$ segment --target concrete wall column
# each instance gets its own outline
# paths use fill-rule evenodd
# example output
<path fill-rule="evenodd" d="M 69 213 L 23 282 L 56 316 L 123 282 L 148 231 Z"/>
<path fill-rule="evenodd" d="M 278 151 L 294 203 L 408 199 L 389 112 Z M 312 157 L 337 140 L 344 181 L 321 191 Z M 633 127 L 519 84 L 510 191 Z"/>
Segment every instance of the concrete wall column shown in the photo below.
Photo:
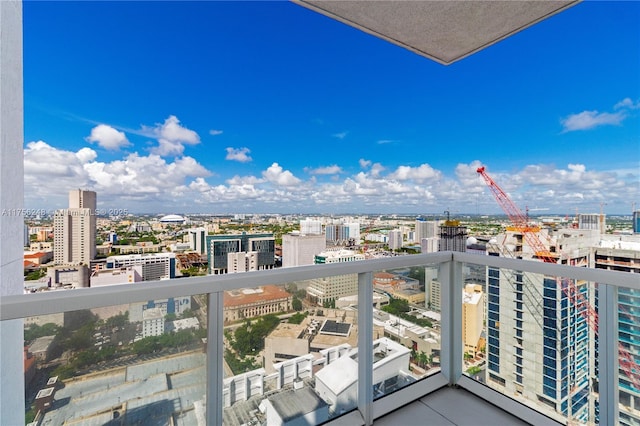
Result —
<path fill-rule="evenodd" d="M 24 231 L 22 210 L 24 202 L 23 131 L 23 84 L 22 39 L 22 2 L 18 0 L 2 0 L 0 4 L 0 297 L 23 293 L 23 239 Z M 0 322 L 0 425 L 15 425 L 24 424 L 23 321 L 21 319 Z"/>

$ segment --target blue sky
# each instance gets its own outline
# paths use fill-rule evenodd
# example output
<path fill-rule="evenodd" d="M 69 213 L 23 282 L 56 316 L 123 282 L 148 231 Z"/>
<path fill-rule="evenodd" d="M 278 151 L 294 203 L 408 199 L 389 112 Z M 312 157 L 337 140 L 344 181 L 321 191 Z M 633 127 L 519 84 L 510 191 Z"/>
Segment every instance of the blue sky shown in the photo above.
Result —
<path fill-rule="evenodd" d="M 79 187 L 96 190 L 99 208 L 162 213 L 439 213 L 443 212 L 495 214 L 501 211 L 475 170 L 481 163 L 520 207 L 560 214 L 598 212 L 602 206 L 606 213 L 630 213 L 633 201 L 640 205 L 640 2 L 584 2 L 450 66 L 442 65 L 289 2 L 42 2 L 24 1 L 25 207 L 50 209 L 66 207 L 68 190 Z"/>

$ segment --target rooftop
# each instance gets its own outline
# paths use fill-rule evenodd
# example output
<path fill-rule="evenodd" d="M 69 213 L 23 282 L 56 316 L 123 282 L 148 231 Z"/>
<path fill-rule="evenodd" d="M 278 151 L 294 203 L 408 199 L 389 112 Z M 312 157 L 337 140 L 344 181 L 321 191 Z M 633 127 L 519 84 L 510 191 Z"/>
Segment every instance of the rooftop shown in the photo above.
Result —
<path fill-rule="evenodd" d="M 311 387 L 303 386 L 299 389 L 293 387 L 275 394 L 268 399 L 281 417 L 283 421 L 287 422 L 328 405 Z"/>
<path fill-rule="evenodd" d="M 279 300 L 291 297 L 291 294 L 289 293 L 281 287 L 273 285 L 265 285 L 255 289 L 239 289 L 225 292 L 224 303 L 224 308 L 229 308 L 268 302 L 274 300 Z"/>

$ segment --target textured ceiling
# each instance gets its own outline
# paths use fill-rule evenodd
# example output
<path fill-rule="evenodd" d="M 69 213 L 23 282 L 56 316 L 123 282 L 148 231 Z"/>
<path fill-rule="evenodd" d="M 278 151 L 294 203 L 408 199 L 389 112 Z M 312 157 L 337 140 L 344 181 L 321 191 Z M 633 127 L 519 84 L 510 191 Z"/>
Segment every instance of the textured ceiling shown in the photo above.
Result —
<path fill-rule="evenodd" d="M 292 0 L 298 4 L 376 36 L 443 64 L 450 64 L 493 44 L 525 28 L 578 3 L 578 1 L 465 1 L 451 0 L 447 1 L 407 0 L 388 1 L 366 0 Z"/>

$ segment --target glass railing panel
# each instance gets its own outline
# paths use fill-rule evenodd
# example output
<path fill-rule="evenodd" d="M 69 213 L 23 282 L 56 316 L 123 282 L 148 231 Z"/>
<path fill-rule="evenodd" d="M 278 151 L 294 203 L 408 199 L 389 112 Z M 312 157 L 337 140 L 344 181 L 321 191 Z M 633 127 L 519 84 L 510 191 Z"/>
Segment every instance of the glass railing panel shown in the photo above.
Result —
<path fill-rule="evenodd" d="M 640 425 L 640 299 L 640 291 L 621 287 L 618 290 L 617 318 L 618 322 L 618 361 L 619 365 L 618 378 L 619 401 L 618 408 L 619 424 L 627 426 L 635 426 Z"/>
<path fill-rule="evenodd" d="M 204 410 L 206 394 L 206 296 L 197 295 L 60 313 L 24 319 L 25 348 L 24 353 L 26 401 L 26 423 L 36 421 L 41 424 L 141 424 L 153 417 L 155 424 L 196 425 Z"/>
<path fill-rule="evenodd" d="M 382 397 L 436 373 L 440 371 L 441 333 L 441 286 L 438 277 L 438 267 L 434 265 L 420 266 L 375 271 L 372 276 L 374 304 L 373 319 L 373 369 L 374 399 Z"/>
<path fill-rule="evenodd" d="M 463 301 L 462 314 L 463 372 L 481 383 L 486 383 L 487 353 L 487 342 L 488 338 L 486 329 L 487 307 L 487 267 L 483 265 L 468 264 L 463 264 Z M 514 328 L 522 328 L 522 321 L 515 321 Z M 492 318 L 496 315 L 494 311 Z"/>
<path fill-rule="evenodd" d="M 356 408 L 358 375 L 357 360 L 358 328 L 357 322 L 358 304 L 357 298 L 358 280 L 357 273 L 318 279 L 234 290 L 224 293 L 224 353 L 223 422 L 226 426 L 250 424 L 281 424 L 286 421 L 297 421 L 306 424 L 320 424 Z"/>
<path fill-rule="evenodd" d="M 463 268 L 464 283 L 462 312 L 463 374 L 563 423 L 592 424 L 598 421 L 598 394 L 592 389 L 597 380 L 597 296 L 595 285 L 586 281 L 568 279 L 502 268 L 486 267 L 486 278 L 482 281 L 477 273 L 469 272 L 478 265 L 465 264 Z"/>

